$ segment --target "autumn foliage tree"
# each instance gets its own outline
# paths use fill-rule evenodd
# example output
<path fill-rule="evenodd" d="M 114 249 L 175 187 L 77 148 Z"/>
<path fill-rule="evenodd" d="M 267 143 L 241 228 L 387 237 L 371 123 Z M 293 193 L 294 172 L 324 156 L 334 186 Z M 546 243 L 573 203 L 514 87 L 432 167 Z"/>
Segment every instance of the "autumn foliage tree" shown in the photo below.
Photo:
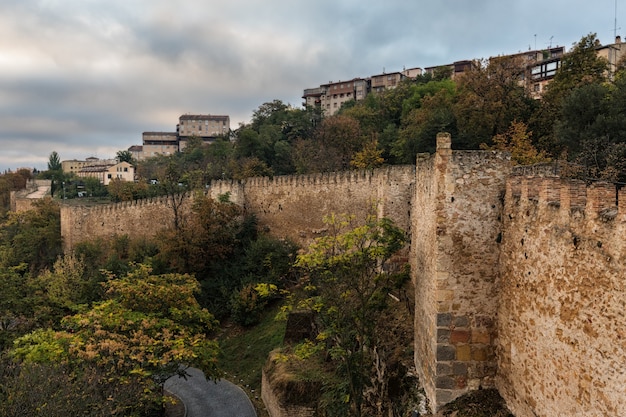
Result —
<path fill-rule="evenodd" d="M 70 375 L 68 383 L 75 384 L 79 392 L 109 392 L 112 397 L 105 399 L 116 406 L 109 408 L 110 415 L 123 416 L 145 416 L 160 405 L 161 399 L 161 384 L 172 375 L 184 375 L 186 366 L 194 366 L 203 370 L 207 377 L 218 378 L 217 358 L 218 344 L 208 337 L 216 323 L 210 313 L 200 307 L 194 295 L 199 289 L 199 284 L 192 276 L 182 274 L 152 275 L 149 267 L 139 266 L 125 277 L 110 280 L 106 286 L 106 300 L 95 303 L 89 310 L 64 318 L 61 330 L 41 329 L 17 339 L 10 353 L 10 364 L 19 372 L 4 376 L 9 390 L 1 393 L 3 407 L 13 407 L 21 402 L 19 380 L 26 378 L 25 372 L 52 372 L 54 381 L 63 377 L 54 370 Z M 82 415 L 89 410 L 79 408 L 93 405 L 93 399 L 84 398 L 69 409 L 73 415 Z M 50 399 L 40 398 L 41 402 L 27 404 L 32 409 L 44 409 Z M 133 392 L 133 396 L 126 396 L 125 391 Z"/>
<path fill-rule="evenodd" d="M 384 405 L 388 392 L 384 389 L 380 390 L 376 374 L 385 374 L 384 352 L 385 348 L 377 332 L 388 306 L 390 291 L 400 288 L 408 277 L 407 270 L 388 268 L 391 259 L 406 243 L 406 234 L 387 219 L 368 218 L 364 225 L 355 224 L 354 218 L 332 216 L 324 219 L 329 228 L 329 235 L 316 239 L 306 252 L 299 255 L 296 264 L 303 272 L 300 285 L 304 291 L 291 307 L 311 309 L 316 312 L 322 326 L 321 332 L 317 338 L 318 346 L 328 354 L 336 366 L 338 376 L 347 382 L 343 387 L 328 388 L 337 392 L 336 404 L 344 403 L 347 408 L 338 411 L 340 415 L 362 416 L 366 409 L 384 416 Z M 366 391 L 377 392 L 368 404 Z"/>

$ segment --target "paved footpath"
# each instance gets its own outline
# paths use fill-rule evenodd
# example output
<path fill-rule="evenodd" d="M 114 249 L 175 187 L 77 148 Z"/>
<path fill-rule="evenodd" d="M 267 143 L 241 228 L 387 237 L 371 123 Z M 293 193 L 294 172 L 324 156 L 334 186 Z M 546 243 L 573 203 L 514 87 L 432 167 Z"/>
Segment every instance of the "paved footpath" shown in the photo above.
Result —
<path fill-rule="evenodd" d="M 239 387 L 226 380 L 214 381 L 206 379 L 201 370 L 194 368 L 189 368 L 186 372 L 190 375 L 186 379 L 175 376 L 165 382 L 166 389 L 180 398 L 187 409 L 186 417 L 257 417 L 254 407 L 245 392 Z"/>

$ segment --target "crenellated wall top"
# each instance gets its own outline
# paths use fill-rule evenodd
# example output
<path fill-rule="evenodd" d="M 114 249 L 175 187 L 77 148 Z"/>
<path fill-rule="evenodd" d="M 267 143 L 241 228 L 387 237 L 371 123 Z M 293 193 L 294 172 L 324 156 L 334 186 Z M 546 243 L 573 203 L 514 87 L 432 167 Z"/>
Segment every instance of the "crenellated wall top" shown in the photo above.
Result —
<path fill-rule="evenodd" d="M 584 213 L 589 219 L 600 218 L 605 221 L 626 217 L 626 187 L 620 187 L 616 184 L 605 182 L 596 182 L 589 185 L 580 180 L 555 177 L 540 177 L 510 176 L 507 181 L 506 192 L 506 200 L 509 207 L 516 205 L 521 209 L 525 208 L 527 204 L 534 203 L 541 207 L 548 207 L 558 208 L 562 211 L 571 213 L 573 212 Z"/>

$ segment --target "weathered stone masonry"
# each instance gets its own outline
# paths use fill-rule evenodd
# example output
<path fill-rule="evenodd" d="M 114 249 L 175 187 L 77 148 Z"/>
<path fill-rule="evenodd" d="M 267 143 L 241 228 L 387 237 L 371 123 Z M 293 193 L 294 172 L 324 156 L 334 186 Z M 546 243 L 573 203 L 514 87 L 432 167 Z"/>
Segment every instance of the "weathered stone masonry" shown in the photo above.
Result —
<path fill-rule="evenodd" d="M 413 204 L 411 258 L 416 291 L 415 338 L 415 358 L 426 393 L 435 407 L 448 402 L 469 390 L 493 387 L 496 370 L 496 360 L 494 352 L 499 251 L 503 189 L 506 177 L 510 170 L 510 160 L 508 155 L 498 152 L 464 151 L 451 151 L 449 135 L 439 135 L 436 155 L 417 159 L 416 195 Z"/>
<path fill-rule="evenodd" d="M 411 235 L 409 254 L 415 288 L 415 363 L 433 410 L 467 391 L 496 385 L 517 417 L 566 415 L 579 416 L 620 416 L 626 408 L 626 243 L 626 193 L 606 184 L 588 187 L 582 183 L 538 176 L 513 175 L 509 158 L 505 153 L 486 151 L 451 151 L 449 135 L 439 135 L 437 154 L 418 157 L 416 166 L 399 166 L 370 171 L 213 182 L 208 193 L 213 197 L 229 192 L 231 200 L 257 216 L 261 226 L 277 237 L 288 237 L 304 245 L 325 232 L 322 216 L 332 213 L 352 213 L 362 218 L 368 212 L 391 218 Z M 165 198 L 149 201 L 118 204 L 102 208 L 62 207 L 62 231 L 67 249 L 87 238 L 125 234 L 149 236 L 171 222 L 171 211 Z"/>
<path fill-rule="evenodd" d="M 583 182 L 554 178 L 510 177 L 507 182 L 503 226 L 504 231 L 501 250 L 498 325 L 499 342 L 497 346 L 498 369 L 497 386 L 516 417 L 547 416 L 626 416 L 626 188 L 616 191 L 615 185 L 598 183 L 588 187 Z"/>

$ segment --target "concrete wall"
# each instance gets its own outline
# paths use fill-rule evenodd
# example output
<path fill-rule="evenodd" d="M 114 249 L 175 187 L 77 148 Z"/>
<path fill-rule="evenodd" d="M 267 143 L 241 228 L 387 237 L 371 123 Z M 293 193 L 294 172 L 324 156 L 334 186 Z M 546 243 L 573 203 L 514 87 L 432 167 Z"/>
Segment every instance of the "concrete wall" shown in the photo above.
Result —
<path fill-rule="evenodd" d="M 416 190 L 413 215 L 412 254 L 416 293 L 416 309 L 415 354 L 422 383 L 434 409 L 471 390 L 493 387 L 496 370 L 495 347 L 499 260 L 500 224 L 505 180 L 511 168 L 509 155 L 499 152 L 465 151 L 451 151 L 449 135 L 438 135 L 437 140 L 437 153 L 431 157 L 418 159 Z"/>
<path fill-rule="evenodd" d="M 512 177 L 508 181 L 504 216 L 501 267 L 502 284 L 499 295 L 498 335 L 498 371 L 497 386 L 516 417 L 555 416 L 622 416 L 626 408 L 626 255 L 626 187 L 617 193 L 613 184 L 597 184 L 588 188 L 584 183 L 553 178 Z"/>

